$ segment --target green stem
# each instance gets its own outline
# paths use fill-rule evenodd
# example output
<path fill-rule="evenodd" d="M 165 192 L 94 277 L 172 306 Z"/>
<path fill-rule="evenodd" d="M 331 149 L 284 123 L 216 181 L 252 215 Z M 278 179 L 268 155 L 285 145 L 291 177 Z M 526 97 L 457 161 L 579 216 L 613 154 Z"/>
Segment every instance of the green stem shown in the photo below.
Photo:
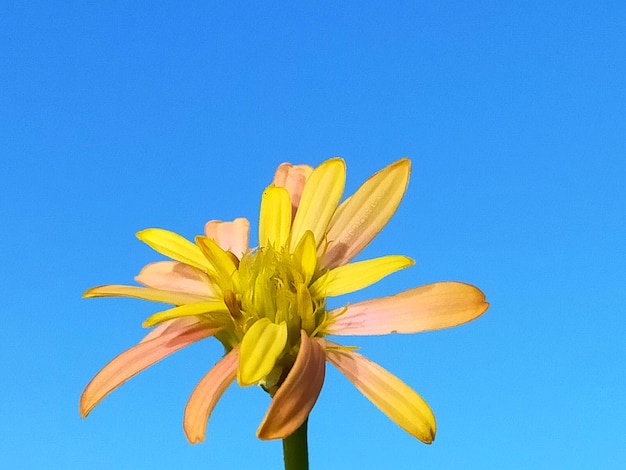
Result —
<path fill-rule="evenodd" d="M 289 436 L 283 440 L 283 449 L 285 470 L 309 470 L 308 457 L 307 430 L 308 417 L 300 427 Z"/>

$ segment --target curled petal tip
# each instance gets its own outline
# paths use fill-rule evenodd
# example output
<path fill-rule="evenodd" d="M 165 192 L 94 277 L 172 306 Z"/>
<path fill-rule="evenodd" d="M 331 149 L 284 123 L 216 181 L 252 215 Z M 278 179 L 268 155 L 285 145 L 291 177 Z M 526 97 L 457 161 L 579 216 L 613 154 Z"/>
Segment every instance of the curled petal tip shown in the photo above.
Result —
<path fill-rule="evenodd" d="M 204 435 L 191 435 L 185 428 L 184 430 L 185 434 L 190 444 L 193 445 L 204 442 L 206 440 L 205 439 Z"/>
<path fill-rule="evenodd" d="M 83 393 L 80 400 L 79 407 L 79 413 L 82 419 L 84 419 L 87 417 L 91 410 L 87 407 L 86 402 L 87 401 L 84 397 L 84 393 Z"/>

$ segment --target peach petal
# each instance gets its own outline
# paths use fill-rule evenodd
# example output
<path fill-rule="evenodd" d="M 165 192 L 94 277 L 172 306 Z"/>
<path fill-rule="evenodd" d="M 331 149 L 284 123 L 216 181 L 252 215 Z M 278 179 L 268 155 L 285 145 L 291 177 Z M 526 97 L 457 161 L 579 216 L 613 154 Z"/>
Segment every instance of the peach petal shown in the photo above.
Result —
<path fill-rule="evenodd" d="M 176 319 L 170 320 L 163 322 L 151 329 L 147 335 L 139 342 L 143 343 L 159 337 L 168 332 L 173 330 L 192 326 L 198 323 L 199 319 L 195 317 L 184 317 Z"/>
<path fill-rule="evenodd" d="M 429 444 L 434 440 L 436 429 L 435 417 L 427 403 L 411 388 L 398 378 L 380 366 L 361 355 L 351 351 L 331 346 L 326 349 L 326 358 L 337 368 L 376 406 L 393 421 L 406 431 L 423 442 Z"/>
<path fill-rule="evenodd" d="M 203 322 L 184 319 L 184 321 L 174 320 L 155 332 L 149 333 L 143 341 L 123 352 L 113 359 L 102 369 L 96 375 L 89 383 L 81 396 L 79 409 L 82 416 L 86 417 L 91 411 L 106 395 L 132 377 L 175 351 L 214 334 L 219 328 L 210 328 Z"/>
<path fill-rule="evenodd" d="M 380 335 L 392 333 L 413 333 L 456 326 L 473 320 L 486 311 L 489 305 L 485 300 L 485 295 L 477 288 L 471 285 L 458 282 L 440 282 L 411 289 L 394 295 L 348 305 L 346 312 L 344 308 L 332 310 L 328 315 L 337 317 L 326 329 L 326 334 L 339 335 Z"/>
<path fill-rule="evenodd" d="M 325 375 L 325 354 L 321 344 L 309 338 L 305 331 L 301 329 L 301 345 L 295 362 L 287 377 L 274 396 L 270 406 L 257 432 L 257 436 L 261 439 L 282 439 L 292 434 L 306 420 L 318 397 L 322 387 Z"/>
<path fill-rule="evenodd" d="M 307 179 L 314 169 L 307 165 L 293 165 L 289 163 L 283 163 L 277 167 L 274 177 L 273 184 L 278 187 L 284 187 L 289 193 L 291 198 L 292 212 L 292 221 L 295 216 L 296 211 L 299 205 L 303 189 Z"/>
<path fill-rule="evenodd" d="M 236 346 L 219 361 L 215 365 L 200 381 L 192 393 L 185 408 L 183 424 L 185 433 L 190 443 L 193 444 L 204 441 L 208 419 L 219 399 L 231 383 L 235 380 L 239 361 L 239 346 Z"/>
<path fill-rule="evenodd" d="M 230 251 L 239 258 L 247 251 L 249 242 L 249 230 L 250 226 L 249 221 L 245 218 L 236 218 L 236 220 L 225 222 L 214 220 L 207 222 L 204 229 L 205 235 L 208 238 L 214 239 L 223 250 Z"/>
<path fill-rule="evenodd" d="M 190 266 L 185 264 L 173 261 L 161 261 L 147 264 L 135 278 L 136 281 L 148 287 L 164 290 L 190 293 L 200 295 L 206 297 L 215 297 L 215 291 L 211 286 L 208 276 L 204 273 L 194 269 Z"/>

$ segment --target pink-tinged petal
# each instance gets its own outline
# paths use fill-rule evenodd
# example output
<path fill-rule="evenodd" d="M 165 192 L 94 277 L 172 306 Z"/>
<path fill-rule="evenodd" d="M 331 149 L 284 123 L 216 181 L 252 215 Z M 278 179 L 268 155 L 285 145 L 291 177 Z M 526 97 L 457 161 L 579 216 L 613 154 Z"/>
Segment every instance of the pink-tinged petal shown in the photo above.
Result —
<path fill-rule="evenodd" d="M 226 251 L 230 251 L 239 258 L 247 251 L 249 242 L 249 232 L 250 224 L 248 220 L 244 218 L 236 218 L 235 220 L 227 222 L 218 221 L 216 220 L 210 221 L 205 224 L 205 236 L 215 240 L 222 249 Z"/>
<path fill-rule="evenodd" d="M 277 169 L 274 176 L 273 184 L 278 187 L 284 187 L 289 193 L 291 198 L 292 212 L 292 221 L 299 205 L 303 189 L 307 179 L 314 169 L 307 165 L 293 165 L 289 163 L 282 163 Z"/>
<path fill-rule="evenodd" d="M 326 351 L 326 358 L 337 368 L 376 406 L 386 415 L 403 429 L 424 443 L 430 444 L 434 439 L 436 431 L 436 425 L 435 418 L 429 406 L 415 391 L 398 378 L 380 366 L 361 355 L 345 349 L 329 347 Z"/>
<path fill-rule="evenodd" d="M 321 345 L 307 336 L 306 332 L 301 330 L 301 345 L 295 362 L 287 377 L 274 396 L 270 406 L 257 432 L 257 436 L 261 439 L 282 439 L 292 434 L 306 420 L 318 397 L 323 384 L 325 373 L 325 354 Z"/>
<path fill-rule="evenodd" d="M 120 354 L 107 364 L 89 383 L 81 396 L 79 409 L 82 416 L 86 417 L 90 412 L 106 395 L 132 377 L 170 354 L 182 348 L 216 333 L 219 329 L 209 327 L 203 322 L 186 319 L 172 321 L 155 332 L 149 333 L 143 341 Z"/>
<path fill-rule="evenodd" d="M 402 159 L 381 170 L 372 176 L 353 194 L 338 207 L 328 225 L 327 239 L 328 243 L 322 259 L 322 267 L 330 269 L 345 264 L 360 252 L 380 231 L 394 214 L 403 196 L 407 186 L 410 172 L 410 160 Z"/>
<path fill-rule="evenodd" d="M 392 333 L 413 333 L 456 326 L 473 320 L 486 311 L 489 305 L 485 300 L 485 295 L 477 288 L 471 285 L 458 282 L 440 282 L 411 289 L 395 295 L 352 304 L 345 308 L 335 309 L 329 313 L 329 317 L 338 316 L 326 329 L 326 334 L 339 335 L 380 335 Z"/>
<path fill-rule="evenodd" d="M 198 324 L 201 320 L 195 317 L 184 317 L 163 322 L 158 325 L 150 330 L 148 334 L 139 342 L 143 343 L 159 337 L 169 332 L 173 332 L 175 330 L 179 330 L 182 328 L 188 328 Z"/>
<path fill-rule="evenodd" d="M 185 264 L 173 261 L 162 261 L 147 264 L 135 278 L 136 281 L 148 287 L 162 290 L 182 292 L 194 294 L 206 297 L 216 297 L 215 291 L 210 284 L 208 276 L 203 272 L 194 269 L 190 266 Z"/>
<path fill-rule="evenodd" d="M 235 379 L 239 361 L 239 346 L 236 346 L 217 363 L 201 380 L 193 391 L 185 408 L 183 424 L 185 433 L 190 443 L 193 444 L 204 441 L 208 419 L 219 399 L 225 391 Z"/>
<path fill-rule="evenodd" d="M 208 329 L 213 329 L 215 333 L 219 328 L 213 325 L 209 326 L 209 324 L 206 320 L 196 317 L 184 317 L 170 320 L 161 323 L 150 330 L 139 343 L 143 343 L 167 334 L 171 335 L 181 331 L 192 330 L 203 326 Z M 214 334 L 208 334 L 208 336 L 212 336 Z"/>

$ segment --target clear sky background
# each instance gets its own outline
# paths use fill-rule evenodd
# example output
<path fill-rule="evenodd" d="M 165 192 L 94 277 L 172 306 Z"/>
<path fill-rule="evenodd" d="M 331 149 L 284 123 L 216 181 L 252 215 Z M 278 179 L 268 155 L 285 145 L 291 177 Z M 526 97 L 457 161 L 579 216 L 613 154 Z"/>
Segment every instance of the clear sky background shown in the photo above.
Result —
<path fill-rule="evenodd" d="M 439 280 L 461 280 L 481 287 L 492 306 L 478 321 L 453 329 L 420 334 L 341 339 L 404 379 L 430 403 L 439 421 L 435 444 L 424 446 L 387 419 L 330 365 L 323 391 L 309 421 L 310 454 L 313 469 L 483 469 L 626 468 L 624 441 L 626 332 L 626 5 L 623 1 L 329 2 L 310 4 L 231 2 L 35 2 L 0 3 L 0 244 L 2 308 L 1 346 L 0 467 L 14 469 L 281 468 L 281 443 L 258 441 L 254 434 L 270 400 L 257 388 L 230 387 L 210 419 L 206 443 L 190 446 L 182 431 L 183 408 L 194 386 L 221 355 L 221 345 L 212 339 L 196 344 L 152 367 L 106 398 L 85 421 L 78 416 L 78 399 L 85 384 L 110 359 L 145 335 L 140 323 L 160 305 L 129 299 L 80 299 L 85 288 L 104 283 L 129 283 L 144 264 L 161 258 L 133 236 L 140 228 L 163 227 L 193 238 L 209 219 L 251 218 L 255 232 L 260 194 L 281 161 L 315 164 L 340 155 L 348 162 L 348 193 L 373 172 L 406 155 L 414 162 L 410 185 L 396 216 L 360 258 L 402 253 L 416 259 L 416 265 L 342 301 L 372 298 Z"/>

